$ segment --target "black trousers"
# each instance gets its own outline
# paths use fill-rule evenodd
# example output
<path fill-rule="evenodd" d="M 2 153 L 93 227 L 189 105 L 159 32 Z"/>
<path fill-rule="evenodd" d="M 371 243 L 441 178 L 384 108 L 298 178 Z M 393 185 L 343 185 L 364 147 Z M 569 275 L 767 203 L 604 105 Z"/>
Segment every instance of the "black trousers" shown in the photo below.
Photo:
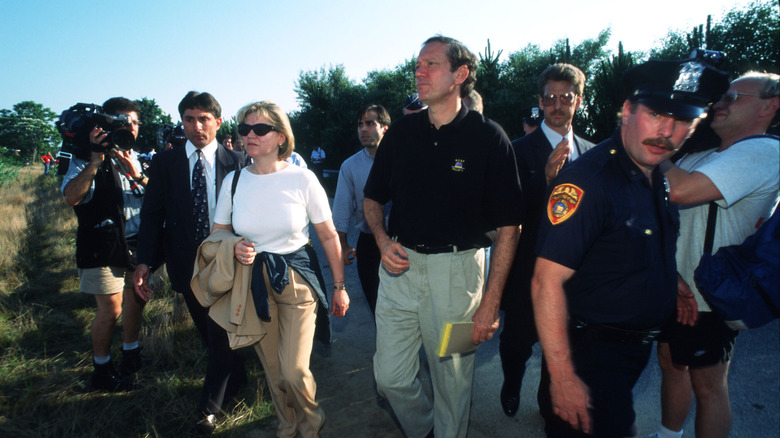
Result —
<path fill-rule="evenodd" d="M 379 282 L 379 270 L 381 263 L 381 254 L 378 248 L 374 237 L 372 234 L 360 232 L 356 246 L 358 274 L 362 288 L 372 314 L 375 314 Z"/>
<path fill-rule="evenodd" d="M 226 331 L 212 320 L 208 315 L 208 309 L 200 305 L 189 287 L 183 294 L 184 299 L 194 323 L 207 350 L 207 369 L 198 409 L 201 412 L 208 414 L 218 414 L 225 401 L 231 400 L 246 381 L 244 358 L 237 351 L 230 348 Z"/>
<path fill-rule="evenodd" d="M 601 340 L 577 335 L 576 331 L 571 335 L 572 357 L 577 374 L 589 388 L 593 408 L 590 413 L 593 421 L 593 435 L 588 435 L 574 430 L 564 421 L 553 412 L 550 393 L 550 378 L 546 362 L 543 362 L 538 397 L 540 412 L 545 421 L 545 432 L 548 437 L 607 438 L 636 436 L 635 413 L 633 407 L 632 390 L 648 362 L 652 348 L 652 344 L 627 343 Z"/>
<path fill-rule="evenodd" d="M 532 354 L 532 348 L 538 341 L 538 335 L 536 329 L 530 292 L 530 288 L 522 287 L 504 293 L 513 293 L 517 295 L 505 301 L 504 312 L 504 324 L 499 339 L 499 351 L 505 383 L 509 388 L 516 388 L 520 390 L 527 362 Z"/>

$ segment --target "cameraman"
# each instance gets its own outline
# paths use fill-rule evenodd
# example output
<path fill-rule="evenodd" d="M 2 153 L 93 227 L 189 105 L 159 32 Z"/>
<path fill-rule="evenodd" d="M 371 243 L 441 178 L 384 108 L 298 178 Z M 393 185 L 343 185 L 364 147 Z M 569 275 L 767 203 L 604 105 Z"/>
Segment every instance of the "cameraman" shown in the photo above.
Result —
<path fill-rule="evenodd" d="M 94 295 L 98 310 L 91 326 L 94 371 L 90 380 L 94 389 L 106 391 L 120 391 L 136 389 L 137 385 L 135 374 L 142 366 L 138 339 L 144 302 L 135 296 L 132 283 L 135 264 L 135 243 L 140 219 L 139 215 L 143 199 L 143 188 L 148 180 L 143 174 L 135 151 L 115 149 L 107 138 L 108 134 L 98 126 L 89 131 L 90 153 L 89 162 L 74 155 L 63 181 L 62 189 L 66 202 L 73 206 L 78 220 L 76 247 L 76 258 L 80 281 L 80 292 Z M 126 114 L 130 125 L 117 128 L 131 131 L 134 140 L 138 136 L 140 107 L 133 101 L 120 97 L 108 99 L 102 106 L 106 114 Z M 110 349 L 113 331 L 119 314 L 123 314 L 123 339 L 122 358 L 119 374 L 111 363 Z"/>

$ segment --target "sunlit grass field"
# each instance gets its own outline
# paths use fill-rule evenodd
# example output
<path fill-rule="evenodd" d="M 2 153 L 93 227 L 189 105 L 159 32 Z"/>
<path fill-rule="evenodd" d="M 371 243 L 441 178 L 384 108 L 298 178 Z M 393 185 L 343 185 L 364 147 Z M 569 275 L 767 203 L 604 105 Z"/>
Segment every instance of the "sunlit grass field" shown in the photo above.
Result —
<path fill-rule="evenodd" d="M 92 357 L 89 330 L 95 311 L 93 298 L 79 293 L 74 253 L 76 221 L 72 208 L 65 203 L 59 189 L 60 179 L 55 175 L 44 176 L 40 166 L 21 167 L 3 164 L 0 168 L 0 437 L 171 437 L 185 435 L 193 424 L 206 364 L 205 351 L 185 310 L 182 319 L 174 308 L 174 294 L 163 280 L 159 291 L 146 307 L 140 341 L 145 355 L 151 360 L 140 373 L 142 389 L 125 393 L 93 393 L 89 387 Z M 230 403 L 214 436 L 243 436 L 273 416 L 273 408 L 266 390 L 261 367 L 251 351 L 246 352 L 249 382 L 239 394 L 239 398 Z M 121 317 L 112 344 L 112 356 L 118 360 L 121 343 Z"/>

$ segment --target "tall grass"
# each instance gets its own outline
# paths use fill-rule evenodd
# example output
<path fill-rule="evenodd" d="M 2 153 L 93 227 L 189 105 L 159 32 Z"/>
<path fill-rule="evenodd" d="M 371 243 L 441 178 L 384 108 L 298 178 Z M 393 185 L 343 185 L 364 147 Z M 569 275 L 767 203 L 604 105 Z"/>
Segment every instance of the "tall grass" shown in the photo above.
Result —
<path fill-rule="evenodd" d="M 65 203 L 59 190 L 59 179 L 52 175 L 44 176 L 38 167 L 21 168 L 14 183 L 0 184 L 0 307 L 0 437 L 167 437 L 185 434 L 193 424 L 206 364 L 205 351 L 189 319 L 178 321 L 173 318 L 173 294 L 169 287 L 161 287 L 145 309 L 141 340 L 144 354 L 152 361 L 139 373 L 144 387 L 129 393 L 93 393 L 87 384 L 92 370 L 89 330 L 94 314 L 94 298 L 79 293 L 74 253 L 76 220 L 71 208 Z M 260 421 L 265 422 L 273 413 L 258 361 L 247 351 L 249 381 L 224 417 L 216 436 L 243 436 Z M 112 356 L 120 357 L 121 317 L 112 345 Z"/>

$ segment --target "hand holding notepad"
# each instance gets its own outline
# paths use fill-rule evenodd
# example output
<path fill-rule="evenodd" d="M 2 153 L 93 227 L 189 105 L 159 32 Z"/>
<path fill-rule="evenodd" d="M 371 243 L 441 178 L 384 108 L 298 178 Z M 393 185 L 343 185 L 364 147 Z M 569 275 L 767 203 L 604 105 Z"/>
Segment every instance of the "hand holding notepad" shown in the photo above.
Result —
<path fill-rule="evenodd" d="M 474 326 L 474 322 L 460 322 L 446 323 L 443 334 L 438 353 L 439 357 L 445 357 L 456 353 L 461 354 L 469 353 L 477 349 L 477 345 L 473 344 L 472 337 Z"/>

